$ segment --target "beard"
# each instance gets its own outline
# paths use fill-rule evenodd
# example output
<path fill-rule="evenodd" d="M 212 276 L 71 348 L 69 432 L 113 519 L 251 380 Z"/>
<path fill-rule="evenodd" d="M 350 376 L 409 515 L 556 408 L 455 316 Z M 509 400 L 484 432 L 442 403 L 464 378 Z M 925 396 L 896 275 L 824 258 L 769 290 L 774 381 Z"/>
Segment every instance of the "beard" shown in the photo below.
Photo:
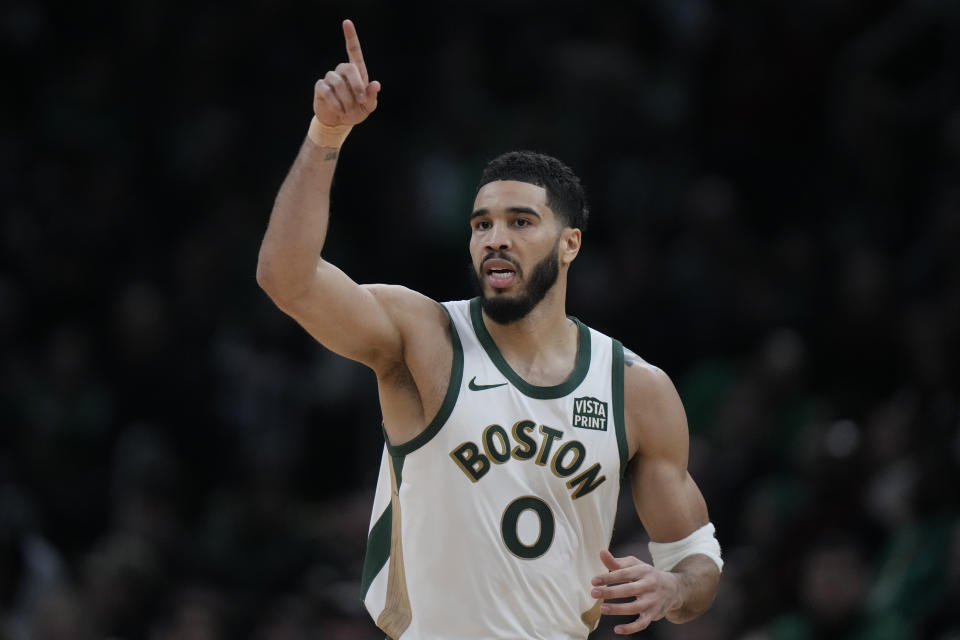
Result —
<path fill-rule="evenodd" d="M 532 268 L 530 277 L 523 290 L 515 297 L 509 297 L 503 293 L 494 293 L 491 297 L 485 293 L 481 277 L 476 268 L 470 265 L 471 282 L 480 296 L 482 309 L 492 321 L 502 325 L 513 323 L 525 317 L 541 302 L 557 280 L 559 273 L 559 248 L 556 244 L 552 251 Z M 496 257 L 509 260 L 503 253 L 492 253 L 484 258 Z"/>

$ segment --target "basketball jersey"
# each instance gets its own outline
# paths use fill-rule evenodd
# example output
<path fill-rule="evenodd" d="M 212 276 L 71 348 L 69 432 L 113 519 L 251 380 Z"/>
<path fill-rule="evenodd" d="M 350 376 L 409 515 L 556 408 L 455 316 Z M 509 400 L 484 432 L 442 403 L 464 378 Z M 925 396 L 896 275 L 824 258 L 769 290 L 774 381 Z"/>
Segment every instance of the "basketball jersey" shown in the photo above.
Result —
<path fill-rule="evenodd" d="M 579 329 L 575 368 L 567 381 L 551 387 L 532 386 L 517 375 L 501 355 L 483 323 L 479 297 L 472 300 L 443 303 L 451 319 L 453 361 L 448 390 L 438 414 L 421 434 L 401 446 L 384 445 L 361 583 L 363 602 L 379 628 L 394 640 L 455 639 L 583 639 L 598 625 L 600 602 L 590 596 L 590 578 L 607 571 L 598 555 L 610 544 L 621 479 L 628 458 L 623 419 L 623 345 L 573 319 Z"/>

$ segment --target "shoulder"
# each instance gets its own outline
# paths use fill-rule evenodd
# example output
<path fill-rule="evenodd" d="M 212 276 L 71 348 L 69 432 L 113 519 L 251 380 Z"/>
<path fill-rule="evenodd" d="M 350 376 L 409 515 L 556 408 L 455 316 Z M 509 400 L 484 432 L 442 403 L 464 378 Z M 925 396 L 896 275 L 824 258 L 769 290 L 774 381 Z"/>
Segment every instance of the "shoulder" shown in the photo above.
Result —
<path fill-rule="evenodd" d="M 667 374 L 660 368 L 644 360 L 628 348 L 624 347 L 624 374 L 625 392 L 629 397 L 640 398 L 650 401 L 663 401 L 663 396 L 675 391 L 673 383 Z M 636 405 L 641 403 L 631 403 Z"/>
<path fill-rule="evenodd" d="M 631 457 L 642 456 L 677 455 L 681 452 L 685 457 L 688 448 L 689 438 L 685 413 L 678 393 L 670 377 L 660 368 L 647 362 L 628 349 L 624 347 L 624 401 L 625 425 Z"/>

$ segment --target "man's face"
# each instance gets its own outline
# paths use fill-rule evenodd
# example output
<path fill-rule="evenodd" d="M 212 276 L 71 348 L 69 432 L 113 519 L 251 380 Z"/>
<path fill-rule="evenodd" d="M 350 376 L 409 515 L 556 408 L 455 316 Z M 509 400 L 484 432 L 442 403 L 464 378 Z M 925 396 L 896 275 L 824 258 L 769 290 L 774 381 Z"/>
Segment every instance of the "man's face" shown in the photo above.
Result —
<path fill-rule="evenodd" d="M 493 181 L 483 186 L 478 192 L 471 217 L 471 236 L 472 278 L 483 300 L 483 309 L 491 319 L 500 324 L 507 324 L 525 317 L 546 295 L 556 282 L 559 272 L 559 245 L 561 230 L 553 212 L 546 203 L 546 191 L 541 187 L 520 181 Z"/>

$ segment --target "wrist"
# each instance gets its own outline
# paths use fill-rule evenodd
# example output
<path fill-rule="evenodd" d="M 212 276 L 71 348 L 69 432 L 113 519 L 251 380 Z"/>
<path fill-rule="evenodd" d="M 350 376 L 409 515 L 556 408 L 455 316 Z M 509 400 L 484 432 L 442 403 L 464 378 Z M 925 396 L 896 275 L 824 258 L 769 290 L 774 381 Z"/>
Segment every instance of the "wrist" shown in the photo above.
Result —
<path fill-rule="evenodd" d="M 684 608 L 685 602 L 685 592 L 682 576 L 674 572 L 666 571 L 665 576 L 670 585 L 670 591 L 665 609 L 665 617 L 670 620 L 674 617 Z"/>
<path fill-rule="evenodd" d="M 308 138 L 316 145 L 323 148 L 330 148 L 339 149 L 342 145 L 347 136 L 352 129 L 352 125 L 327 125 L 322 123 L 314 116 L 311 120 L 307 135 Z"/>

